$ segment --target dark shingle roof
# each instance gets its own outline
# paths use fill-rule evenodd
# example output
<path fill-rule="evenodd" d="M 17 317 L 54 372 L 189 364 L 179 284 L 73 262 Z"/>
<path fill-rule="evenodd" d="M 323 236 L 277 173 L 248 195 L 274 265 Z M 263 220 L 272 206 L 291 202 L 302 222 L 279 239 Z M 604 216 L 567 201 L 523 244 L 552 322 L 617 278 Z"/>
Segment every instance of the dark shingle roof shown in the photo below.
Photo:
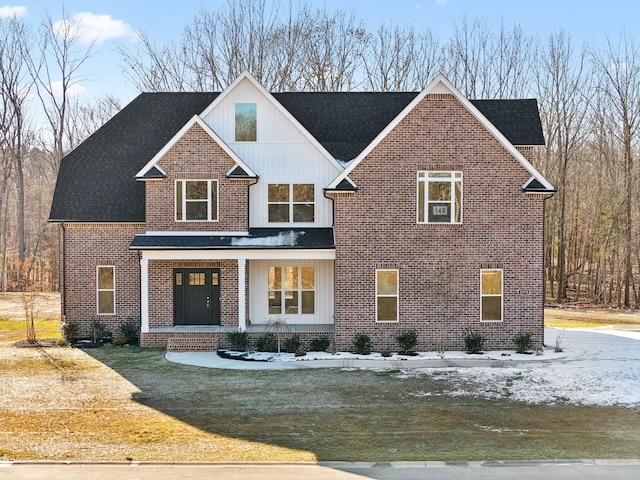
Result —
<path fill-rule="evenodd" d="M 146 93 L 139 96 L 62 160 L 50 214 L 50 221 L 89 222 L 145 222 L 144 182 L 136 181 L 135 176 L 193 115 L 201 113 L 219 94 L 210 93 Z M 277 93 L 273 95 L 337 160 L 352 160 L 417 96 L 416 92 L 394 93 L 345 92 L 331 93 Z M 473 104 L 515 145 L 539 145 L 544 143 L 536 100 L 472 100 Z"/>
<path fill-rule="evenodd" d="M 492 122 L 513 145 L 527 146 L 538 145 L 544 145 L 545 142 L 536 99 L 519 99 L 517 100 L 470 100 L 474 105 L 488 120 Z"/>
<path fill-rule="evenodd" d="M 62 160 L 55 190 L 49 221 L 96 222 L 145 222 L 145 183 L 136 181 L 135 175 L 173 136 L 193 115 L 202 111 L 217 97 L 218 93 L 146 93 L 140 95 Z"/>

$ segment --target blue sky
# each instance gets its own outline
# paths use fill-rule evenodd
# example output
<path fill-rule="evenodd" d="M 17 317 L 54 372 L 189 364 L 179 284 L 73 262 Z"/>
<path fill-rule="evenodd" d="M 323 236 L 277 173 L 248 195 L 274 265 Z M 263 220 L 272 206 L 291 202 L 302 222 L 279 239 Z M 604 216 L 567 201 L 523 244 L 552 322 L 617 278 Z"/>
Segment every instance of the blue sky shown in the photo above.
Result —
<path fill-rule="evenodd" d="M 480 17 L 497 25 L 502 21 L 508 26 L 519 24 L 526 34 L 543 37 L 556 30 L 562 28 L 570 32 L 577 43 L 586 42 L 603 43 L 608 34 L 615 38 L 624 27 L 640 42 L 640 3 L 635 0 L 499 0 L 308 0 L 312 7 L 325 7 L 330 11 L 338 9 L 354 12 L 373 29 L 383 22 L 392 21 L 420 28 L 430 28 L 443 40 L 447 39 L 454 23 L 465 18 Z M 84 12 L 88 33 L 95 35 L 96 31 L 109 32 L 99 43 L 95 55 L 87 65 L 87 71 L 83 73 L 89 78 L 81 84 L 80 94 L 92 96 L 109 92 L 126 102 L 132 99 L 136 92 L 126 84 L 115 48 L 116 41 L 135 42 L 135 31 L 143 31 L 159 44 L 171 39 L 179 39 L 183 29 L 202 6 L 213 9 L 226 4 L 226 0 L 181 0 L 177 1 L 129 0 L 64 0 L 64 7 L 68 17 Z M 40 21 L 43 11 L 47 10 L 56 21 L 61 15 L 63 2 L 44 0 L 11 0 L 8 4 L 0 0 L 0 16 L 17 13 L 34 25 Z"/>

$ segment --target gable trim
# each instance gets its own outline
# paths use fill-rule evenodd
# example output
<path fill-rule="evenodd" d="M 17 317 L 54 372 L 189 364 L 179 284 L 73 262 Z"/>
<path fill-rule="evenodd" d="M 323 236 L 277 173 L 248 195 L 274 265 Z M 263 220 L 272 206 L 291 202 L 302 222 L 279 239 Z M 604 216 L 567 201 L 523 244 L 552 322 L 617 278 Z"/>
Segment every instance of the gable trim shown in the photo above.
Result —
<path fill-rule="evenodd" d="M 196 114 L 183 126 L 159 152 L 155 154 L 153 158 L 136 174 L 136 178 L 142 179 L 146 173 L 154 167 L 159 168 L 155 164 L 195 125 L 200 126 L 229 156 L 234 162 L 246 172 L 248 176 L 257 178 L 257 174 L 241 159 L 235 151 L 230 147 L 204 122 L 200 116 Z"/>
<path fill-rule="evenodd" d="M 439 74 L 432 82 L 409 103 L 347 167 L 328 185 L 327 189 L 334 189 L 352 172 L 373 149 L 381 143 L 384 138 L 429 94 L 452 94 L 498 141 L 540 184 L 550 191 L 555 189 L 544 177 L 490 121 L 466 98 L 449 81 L 444 75 Z"/>
<path fill-rule="evenodd" d="M 291 124 L 302 133 L 302 135 L 314 145 L 321 153 L 338 171 L 342 171 L 344 168 L 312 134 L 268 91 L 247 71 L 245 70 L 222 92 L 214 100 L 199 116 L 203 118 L 210 114 L 235 88 L 240 82 L 246 79 L 266 98 L 267 98 L 280 113 L 284 115 Z"/>

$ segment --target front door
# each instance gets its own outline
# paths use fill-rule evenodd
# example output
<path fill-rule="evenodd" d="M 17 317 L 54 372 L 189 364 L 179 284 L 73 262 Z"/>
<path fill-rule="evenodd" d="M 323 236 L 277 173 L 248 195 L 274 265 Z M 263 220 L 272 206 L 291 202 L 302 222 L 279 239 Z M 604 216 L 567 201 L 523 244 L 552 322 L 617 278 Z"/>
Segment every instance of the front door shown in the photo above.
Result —
<path fill-rule="evenodd" d="M 174 325 L 220 325 L 220 270 L 207 268 L 183 268 L 174 270 L 173 274 L 174 296 Z"/>

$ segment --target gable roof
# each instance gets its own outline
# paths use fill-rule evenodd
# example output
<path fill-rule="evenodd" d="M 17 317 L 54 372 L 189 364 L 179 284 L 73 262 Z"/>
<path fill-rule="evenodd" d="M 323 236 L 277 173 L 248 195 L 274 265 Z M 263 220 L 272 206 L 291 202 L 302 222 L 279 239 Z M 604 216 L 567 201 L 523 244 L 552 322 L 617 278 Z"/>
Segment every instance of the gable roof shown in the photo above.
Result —
<path fill-rule="evenodd" d="M 145 222 L 145 183 L 136 181 L 135 175 L 172 137 L 195 113 L 201 111 L 215 99 L 218 93 L 142 93 L 75 149 L 62 159 L 54 194 L 49 220 L 56 222 L 65 221 L 78 222 Z"/>
<path fill-rule="evenodd" d="M 141 223 L 145 221 L 145 183 L 136 181 L 135 174 L 144 173 L 141 179 L 162 178 L 163 172 L 152 169 L 140 172 L 194 117 L 209 109 L 220 94 L 211 92 L 203 93 L 142 93 L 62 160 L 55 189 L 49 220 L 55 222 L 128 222 Z M 421 94 L 415 92 L 395 93 L 352 92 L 322 93 L 299 92 L 269 94 L 276 105 L 302 127 L 324 149 L 337 160 L 350 160 L 359 156 L 402 111 Z M 469 103 L 489 120 L 501 135 L 514 145 L 539 145 L 544 144 L 536 100 L 474 100 Z M 242 171 L 235 168 L 227 174 L 232 178 L 254 178 L 247 166 L 237 162 Z M 347 176 L 342 176 L 335 186 L 355 188 L 352 184 L 342 182 Z"/>
<path fill-rule="evenodd" d="M 425 98 L 429 94 L 451 94 L 466 108 L 513 157 L 549 192 L 556 191 L 553 187 L 515 147 L 499 129 L 468 99 L 464 96 L 440 73 L 436 78 L 405 107 L 376 137 L 328 186 L 327 190 L 336 189 L 348 176 L 391 131 Z M 498 118 L 511 118 L 511 115 L 502 115 Z M 539 115 L 537 115 L 537 123 L 540 123 Z"/>
<path fill-rule="evenodd" d="M 137 178 L 143 180 L 148 178 L 148 173 L 154 169 L 159 169 L 156 164 L 194 125 L 197 125 L 218 144 L 235 163 L 237 167 L 232 167 L 231 171 L 238 167 L 242 169 L 246 178 L 257 178 L 257 174 L 218 136 L 198 115 L 194 115 L 149 161 L 136 175 Z"/>

